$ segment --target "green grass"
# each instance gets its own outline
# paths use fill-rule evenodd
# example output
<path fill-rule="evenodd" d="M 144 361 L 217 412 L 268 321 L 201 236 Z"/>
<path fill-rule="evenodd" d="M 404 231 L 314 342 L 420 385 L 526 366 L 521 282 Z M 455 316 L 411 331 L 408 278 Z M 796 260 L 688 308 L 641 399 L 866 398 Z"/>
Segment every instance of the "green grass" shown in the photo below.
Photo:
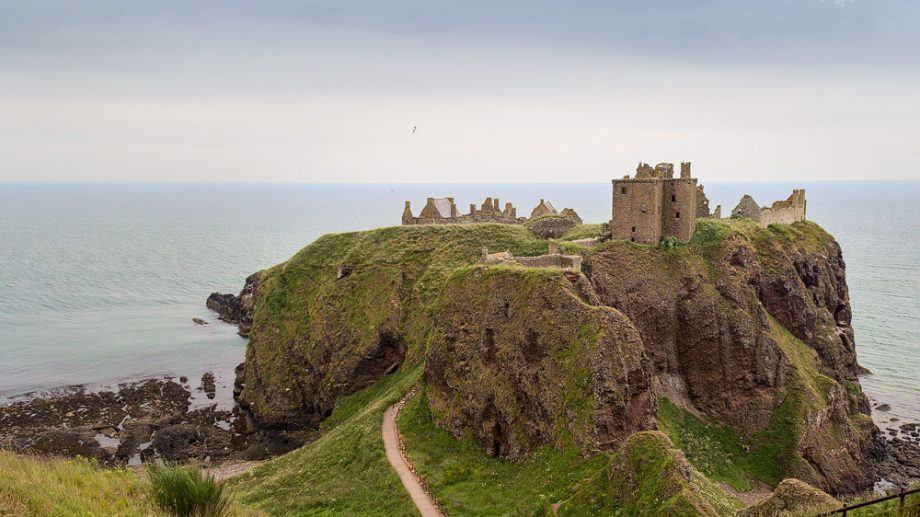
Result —
<path fill-rule="evenodd" d="M 398 423 L 412 463 L 423 477 L 448 515 L 549 515 L 551 504 L 568 499 L 578 484 L 609 466 L 609 456 L 601 454 L 586 458 L 577 450 L 571 449 L 561 452 L 549 447 L 541 447 L 524 462 L 516 463 L 489 456 L 472 436 L 459 441 L 433 424 L 424 391 L 407 403 L 400 415 Z"/>
<path fill-rule="evenodd" d="M 826 406 L 829 391 L 838 383 L 817 371 L 818 358 L 816 352 L 771 318 L 771 337 L 778 345 L 794 368 L 789 373 L 784 400 L 774 411 L 767 428 L 748 439 L 741 437 L 732 429 L 707 419 L 698 417 L 678 407 L 666 398 L 659 400 L 658 425 L 686 455 L 691 464 L 712 479 L 724 482 L 740 492 L 750 490 L 752 481 L 761 481 L 774 486 L 798 464 L 803 461 L 796 452 L 797 444 L 803 432 L 805 414 Z"/>
<path fill-rule="evenodd" d="M 232 497 L 222 481 L 218 481 L 211 476 L 194 467 L 155 465 L 148 468 L 148 479 L 151 486 L 152 501 L 164 512 L 183 517 L 223 517 L 229 515 L 232 502 Z"/>
<path fill-rule="evenodd" d="M 667 460 L 660 460 L 662 442 L 635 441 L 640 447 L 631 447 L 628 454 L 599 453 L 587 456 L 575 447 L 555 448 L 547 446 L 538 449 L 524 461 L 516 463 L 489 456 L 471 435 L 460 441 L 434 425 L 423 390 L 420 394 L 408 402 L 402 411 L 398 422 L 410 459 L 448 515 L 553 515 L 552 506 L 558 505 L 560 515 L 631 515 L 656 508 L 658 491 L 661 483 L 676 483 L 667 470 L 675 452 L 665 453 Z M 700 474 L 694 471 L 692 483 L 679 487 L 674 504 L 675 508 L 684 504 L 684 498 L 689 497 L 698 503 L 704 496 L 721 515 L 732 515 L 743 506 Z M 624 490 L 621 494 L 610 487 L 610 477 L 626 471 L 642 473 L 642 480 L 657 480 L 630 495 Z M 632 458 L 631 462 L 623 462 L 626 457 Z M 616 488 L 624 488 L 621 482 Z"/>
<path fill-rule="evenodd" d="M 102 469 L 93 461 L 81 458 L 70 460 L 55 460 L 16 455 L 11 452 L 0 450 L 0 515 L 147 515 L 155 512 L 148 495 L 147 485 L 132 471 L 121 469 Z"/>
<path fill-rule="evenodd" d="M 484 224 L 480 225 L 430 225 L 393 227 L 353 233 L 324 235 L 283 263 L 264 271 L 246 360 L 258 370 L 262 387 L 249 382 L 243 394 L 260 420 L 272 422 L 277 415 L 295 414 L 302 408 L 296 397 L 264 399 L 265 393 L 299 392 L 298 380 L 311 374 L 303 369 L 302 361 L 292 361 L 291 357 L 309 357 L 316 344 L 336 340 L 350 346 L 334 350 L 331 362 L 345 363 L 347 359 L 366 355 L 376 347 L 382 329 L 402 336 L 408 347 L 406 360 L 411 364 L 423 360 L 429 336 L 432 307 L 442 292 L 447 278 L 456 268 L 477 263 L 484 247 L 492 251 L 510 250 L 516 256 L 540 255 L 547 252 L 548 243 L 536 237 L 521 225 Z M 337 280 L 337 270 L 346 263 L 354 268 L 349 276 Z M 336 392 L 336 386 L 320 385 L 321 393 Z"/>
<path fill-rule="evenodd" d="M 12 452 L 0 450 L 0 515 L 57 515 L 92 516 L 96 515 L 149 516 L 168 515 L 157 507 L 151 484 L 132 470 L 100 468 L 95 461 L 79 458 L 65 460 L 18 455 Z M 225 515 L 262 515 L 238 504 L 227 506 Z"/>
<path fill-rule="evenodd" d="M 585 223 L 587 224 L 579 224 L 567 232 L 560 240 L 569 241 L 590 238 L 601 237 L 601 224 Z"/>
<path fill-rule="evenodd" d="M 397 476 L 386 460 L 381 434 L 382 414 L 421 378 L 421 368 L 417 367 L 408 371 L 395 373 L 385 377 L 372 386 L 340 401 L 330 418 L 327 432 L 317 440 L 297 450 L 272 460 L 232 480 L 230 485 L 238 490 L 238 500 L 274 515 L 376 515 L 387 516 L 416 515 L 415 509 Z"/>
<path fill-rule="evenodd" d="M 660 398 L 659 403 L 658 420 L 659 428 L 669 436 L 676 447 L 680 448 L 694 467 L 713 480 L 724 482 L 736 490 L 743 492 L 750 491 L 752 474 L 748 462 L 748 455 L 741 439 L 732 429 L 698 417 L 680 408 L 666 398 Z"/>

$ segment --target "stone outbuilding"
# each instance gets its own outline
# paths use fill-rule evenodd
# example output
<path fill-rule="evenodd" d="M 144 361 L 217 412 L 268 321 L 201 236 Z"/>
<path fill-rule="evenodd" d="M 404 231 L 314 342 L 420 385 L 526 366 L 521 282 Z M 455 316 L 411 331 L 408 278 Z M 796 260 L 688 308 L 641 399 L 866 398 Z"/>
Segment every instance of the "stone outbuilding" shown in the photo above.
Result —
<path fill-rule="evenodd" d="M 548 215 L 556 215 L 559 213 L 557 211 L 551 203 L 540 198 L 540 201 L 532 211 L 529 219 L 536 219 L 536 218 Z"/>

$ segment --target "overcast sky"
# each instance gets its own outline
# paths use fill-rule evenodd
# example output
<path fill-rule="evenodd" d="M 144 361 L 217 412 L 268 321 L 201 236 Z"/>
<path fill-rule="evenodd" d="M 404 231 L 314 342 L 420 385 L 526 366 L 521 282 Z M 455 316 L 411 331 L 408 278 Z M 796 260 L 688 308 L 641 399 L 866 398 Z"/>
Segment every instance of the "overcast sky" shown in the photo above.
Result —
<path fill-rule="evenodd" d="M 704 180 L 920 179 L 920 4 L 914 0 L 777 0 L 766 2 L 739 0 L 597 2 L 386 0 L 234 1 L 88 1 L 0 0 L 0 180 L 322 181 L 429 182 L 605 181 L 633 172 L 638 161 L 693 161 L 696 175 Z"/>

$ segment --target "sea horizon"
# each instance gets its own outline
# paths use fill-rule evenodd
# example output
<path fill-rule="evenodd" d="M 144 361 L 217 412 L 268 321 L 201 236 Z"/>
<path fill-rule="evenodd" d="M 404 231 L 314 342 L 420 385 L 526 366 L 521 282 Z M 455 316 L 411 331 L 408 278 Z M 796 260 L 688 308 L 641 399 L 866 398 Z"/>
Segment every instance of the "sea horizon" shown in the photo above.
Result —
<path fill-rule="evenodd" d="M 107 182 L 0 182 L 0 219 L 8 223 L 0 232 L 0 239 L 9 244 L 2 253 L 0 284 L 11 295 L 0 304 L 0 351 L 6 359 L 0 368 L 0 400 L 77 385 L 106 385 L 156 376 L 199 376 L 210 369 L 232 384 L 232 370 L 243 358 L 246 342 L 203 305 L 210 292 L 238 292 L 248 274 L 282 262 L 323 234 L 399 225 L 405 199 L 418 211 L 427 197 L 454 196 L 461 207 L 494 196 L 513 203 L 524 216 L 541 197 L 552 201 L 557 208 L 573 207 L 586 222 L 603 222 L 610 218 L 610 186 L 597 183 L 439 183 Z M 785 198 L 793 187 L 804 187 L 808 194 L 808 216 L 838 238 L 847 264 L 859 362 L 874 372 L 861 380 L 874 403 L 892 405 L 891 417 L 920 421 L 920 388 L 913 386 L 920 364 L 909 357 L 920 355 L 920 335 L 913 327 L 920 315 L 907 296 L 899 297 L 904 282 L 917 283 L 920 270 L 911 258 L 918 245 L 900 236 L 920 234 L 917 220 L 906 217 L 920 188 L 920 180 L 868 181 L 843 180 L 798 182 L 703 182 L 712 209 L 719 203 L 726 218 L 743 193 L 751 193 L 761 205 Z M 192 318 L 203 318 L 209 326 L 194 325 Z"/>

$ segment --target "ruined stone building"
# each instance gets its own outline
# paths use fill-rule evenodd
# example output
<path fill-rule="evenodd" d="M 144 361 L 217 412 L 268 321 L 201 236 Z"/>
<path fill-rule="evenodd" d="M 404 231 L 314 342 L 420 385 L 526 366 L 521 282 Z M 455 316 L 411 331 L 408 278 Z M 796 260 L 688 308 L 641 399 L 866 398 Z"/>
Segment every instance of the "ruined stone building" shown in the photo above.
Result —
<path fill-rule="evenodd" d="M 680 176 L 675 179 L 673 163 L 660 163 L 653 168 L 645 163 L 639 163 L 634 179 L 627 176 L 613 182 L 611 233 L 612 238 L 656 245 L 662 238 L 672 236 L 683 242 L 689 241 L 695 230 L 698 213 L 708 213 L 708 199 L 703 207 L 699 205 L 697 179 L 691 176 L 691 164 L 687 162 L 681 164 Z"/>
<path fill-rule="evenodd" d="M 411 209 L 410 201 L 406 201 L 402 217 L 402 225 L 433 224 L 460 224 L 483 223 L 518 224 L 523 220 L 518 220 L 515 207 L 510 203 L 506 203 L 504 208 L 500 208 L 500 202 L 498 198 L 487 197 L 480 207 L 470 203 L 468 214 L 460 214 L 453 197 L 446 198 L 428 198 L 426 204 L 417 217 L 413 216 Z"/>
<path fill-rule="evenodd" d="M 557 211 L 551 203 L 547 202 L 543 199 L 540 199 L 540 201 L 536 207 L 532 211 L 530 217 L 532 219 L 548 215 L 556 215 L 559 213 Z"/>
<path fill-rule="evenodd" d="M 402 225 L 495 223 L 504 224 L 524 224 L 528 219 L 517 216 L 516 208 L 510 203 L 506 203 L 502 209 L 498 198 L 487 197 L 483 203 L 478 207 L 474 204 L 469 204 L 469 213 L 461 214 L 453 198 L 428 198 L 426 204 L 416 217 L 412 213 L 410 201 L 405 202 L 402 218 Z M 557 216 L 573 221 L 573 225 L 582 223 L 576 212 L 569 207 L 559 213 L 549 201 L 542 199 L 532 211 L 530 221 L 545 216 Z"/>
<path fill-rule="evenodd" d="M 749 195 L 744 196 L 732 212 L 732 216 L 745 217 L 753 220 L 764 226 L 772 224 L 789 224 L 806 219 L 807 202 L 804 189 L 795 189 L 787 199 L 774 202 L 770 207 L 761 206 Z"/>

